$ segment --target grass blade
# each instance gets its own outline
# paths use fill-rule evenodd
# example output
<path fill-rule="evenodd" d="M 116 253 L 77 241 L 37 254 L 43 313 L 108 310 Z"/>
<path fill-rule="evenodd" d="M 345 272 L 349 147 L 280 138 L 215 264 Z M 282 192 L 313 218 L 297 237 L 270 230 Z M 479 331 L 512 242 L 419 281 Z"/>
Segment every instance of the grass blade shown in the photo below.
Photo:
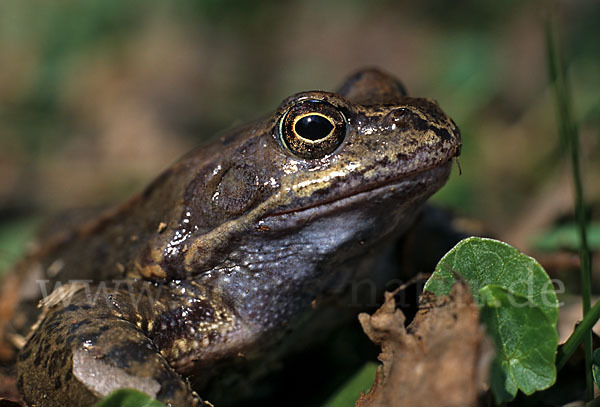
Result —
<path fill-rule="evenodd" d="M 588 316 L 591 306 L 591 259 L 587 239 L 586 223 L 584 205 L 584 197 L 580 171 L 579 154 L 579 139 L 577 127 L 572 119 L 570 93 L 565 71 L 564 59 L 556 37 L 554 21 L 550 17 L 546 22 L 545 29 L 548 69 L 551 83 L 553 87 L 557 111 L 558 126 L 561 143 L 566 146 L 570 154 L 571 167 L 574 187 L 575 212 L 580 240 L 579 252 L 581 260 L 581 278 L 583 311 L 584 319 Z M 586 395 L 588 400 L 593 399 L 593 381 L 591 368 L 592 358 L 592 334 L 591 327 L 585 331 L 580 330 L 579 334 L 583 337 L 585 352 Z M 560 364 L 566 362 L 561 360 Z"/>

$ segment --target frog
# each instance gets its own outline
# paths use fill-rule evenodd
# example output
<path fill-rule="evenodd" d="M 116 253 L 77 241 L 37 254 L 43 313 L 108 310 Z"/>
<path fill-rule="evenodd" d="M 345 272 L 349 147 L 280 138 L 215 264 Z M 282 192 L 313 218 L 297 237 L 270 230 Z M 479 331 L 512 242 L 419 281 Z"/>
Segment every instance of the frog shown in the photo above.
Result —
<path fill-rule="evenodd" d="M 335 92 L 317 90 L 300 92 L 286 98 L 274 112 L 254 122 L 233 128 L 183 156 L 145 188 L 124 203 L 52 233 L 16 267 L 19 284 L 3 284 L 4 294 L 30 288 L 13 311 L 12 338 L 20 338 L 16 360 L 17 384 L 25 403 L 42 407 L 92 405 L 117 388 L 134 388 L 169 406 L 198 406 L 204 404 L 214 385 L 242 366 L 259 366 L 262 360 L 281 357 L 298 343 L 297 333 L 316 323 L 332 303 L 326 299 L 340 295 L 357 276 L 374 278 L 372 272 L 389 272 L 379 258 L 412 224 L 428 198 L 446 183 L 462 143 L 458 127 L 434 100 L 408 96 L 404 86 L 393 76 L 376 68 L 364 68 L 349 76 Z M 318 330 L 336 324 L 329 317 Z"/>

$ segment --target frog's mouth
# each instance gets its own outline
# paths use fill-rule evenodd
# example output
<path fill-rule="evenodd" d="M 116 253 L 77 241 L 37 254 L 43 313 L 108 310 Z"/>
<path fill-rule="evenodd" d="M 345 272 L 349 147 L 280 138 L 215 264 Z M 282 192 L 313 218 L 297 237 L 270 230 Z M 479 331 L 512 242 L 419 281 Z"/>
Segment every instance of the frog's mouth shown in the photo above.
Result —
<path fill-rule="evenodd" d="M 365 186 L 342 195 L 316 202 L 310 205 L 287 209 L 263 216 L 259 221 L 259 227 L 274 228 L 283 224 L 291 226 L 298 223 L 323 217 L 333 213 L 342 212 L 361 206 L 370 206 L 393 210 L 406 208 L 422 202 L 444 185 L 451 171 L 452 159 L 445 163 L 428 169 L 391 179 Z"/>

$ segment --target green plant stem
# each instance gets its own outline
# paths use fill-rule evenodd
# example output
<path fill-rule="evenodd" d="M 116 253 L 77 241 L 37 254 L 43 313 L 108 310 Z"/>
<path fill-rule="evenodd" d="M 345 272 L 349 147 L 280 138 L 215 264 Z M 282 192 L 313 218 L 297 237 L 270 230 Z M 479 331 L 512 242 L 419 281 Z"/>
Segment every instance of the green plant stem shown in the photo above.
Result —
<path fill-rule="evenodd" d="M 567 340 L 560 348 L 557 355 L 557 369 L 560 370 L 567 363 L 569 359 L 576 350 L 583 340 L 587 332 L 591 332 L 591 329 L 600 318 L 600 299 L 593 306 L 580 323 L 579 323 L 574 331 Z"/>
<path fill-rule="evenodd" d="M 590 313 L 591 299 L 591 259 L 587 239 L 583 189 L 581 179 L 579 156 L 579 139 L 577 126 L 573 123 L 570 107 L 571 106 L 569 89 L 565 73 L 563 58 L 555 37 L 552 22 L 548 18 L 546 26 L 546 41 L 550 79 L 553 85 L 558 115 L 558 126 L 562 141 L 568 148 L 571 158 L 571 165 L 574 187 L 575 212 L 580 240 L 581 279 L 584 322 L 587 317 L 591 324 L 586 324 L 587 330 L 583 330 L 584 323 L 580 324 L 577 329 L 583 328 L 579 332 L 583 338 L 585 353 L 586 396 L 588 401 L 593 398 L 593 381 L 591 369 L 592 351 L 592 335 L 591 328 L 597 317 L 592 319 Z M 562 361 L 563 365 L 567 361 Z"/>

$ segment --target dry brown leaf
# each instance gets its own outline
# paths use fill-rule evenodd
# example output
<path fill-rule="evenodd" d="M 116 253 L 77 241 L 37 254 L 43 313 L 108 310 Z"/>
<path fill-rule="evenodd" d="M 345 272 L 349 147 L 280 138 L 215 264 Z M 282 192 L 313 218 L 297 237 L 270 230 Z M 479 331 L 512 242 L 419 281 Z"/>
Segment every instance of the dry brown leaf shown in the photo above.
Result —
<path fill-rule="evenodd" d="M 437 297 L 425 292 L 421 297 L 419 311 L 408 328 L 404 327 L 405 315 L 395 307 L 394 293 L 386 293 L 386 302 L 371 316 L 365 313 L 358 315 L 363 329 L 372 341 L 381 347 L 379 358 L 383 363 L 378 370 L 374 385 L 370 392 L 357 400 L 356 407 L 421 406 L 476 406 L 483 390 L 493 353 L 492 347 L 479 323 L 479 312 L 465 283 L 456 283 L 449 296 Z"/>

